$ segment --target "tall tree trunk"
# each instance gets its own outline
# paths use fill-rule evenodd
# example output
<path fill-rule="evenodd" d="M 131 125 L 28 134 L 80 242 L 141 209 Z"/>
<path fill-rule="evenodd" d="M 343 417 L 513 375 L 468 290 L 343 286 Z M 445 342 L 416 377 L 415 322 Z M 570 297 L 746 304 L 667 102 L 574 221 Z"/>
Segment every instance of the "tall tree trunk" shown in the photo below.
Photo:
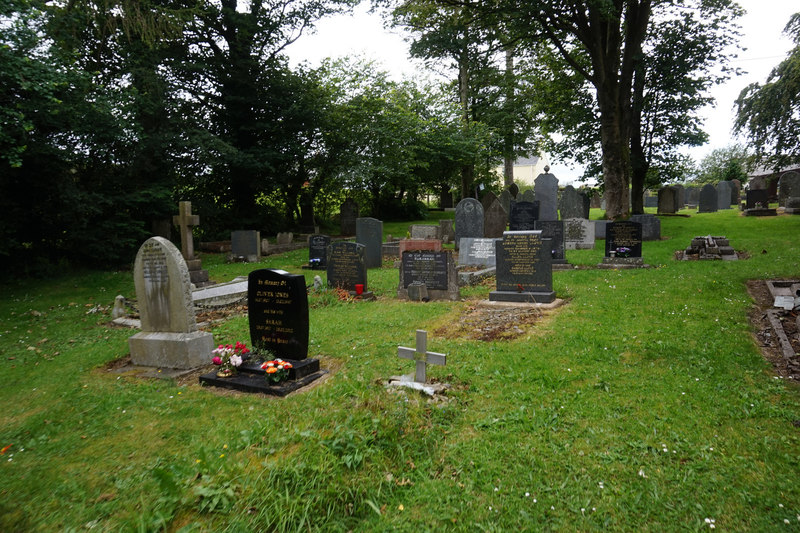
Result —
<path fill-rule="evenodd" d="M 514 121 L 511 119 L 512 113 L 510 108 L 515 96 L 514 85 L 514 71 L 513 48 L 509 46 L 505 51 L 505 68 L 506 96 L 505 107 L 506 105 L 506 128 L 503 134 L 504 177 L 504 183 L 506 187 L 510 186 L 514 181 Z"/>
<path fill-rule="evenodd" d="M 468 62 L 469 58 L 467 47 L 465 45 L 459 58 L 459 73 L 458 77 L 459 89 L 459 100 L 462 117 L 462 125 L 464 129 L 469 129 L 471 120 L 470 113 L 469 98 L 470 94 L 469 91 L 470 75 Z M 474 165 L 468 164 L 462 166 L 461 173 L 461 198 L 473 197 L 474 193 L 471 191 L 474 178 Z"/>
<path fill-rule="evenodd" d="M 613 85 L 598 88 L 597 93 L 600 112 L 600 126 L 602 157 L 602 168 L 605 187 L 606 217 L 612 220 L 627 218 L 629 213 L 630 155 L 627 115 L 620 104 L 618 93 Z"/>

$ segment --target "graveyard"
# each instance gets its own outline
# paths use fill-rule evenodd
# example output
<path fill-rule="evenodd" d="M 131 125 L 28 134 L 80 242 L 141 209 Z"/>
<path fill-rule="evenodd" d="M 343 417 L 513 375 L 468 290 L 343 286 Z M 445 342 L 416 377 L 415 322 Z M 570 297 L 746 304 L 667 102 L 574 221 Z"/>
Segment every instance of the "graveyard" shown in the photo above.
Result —
<path fill-rule="evenodd" d="M 266 269 L 285 271 L 308 287 L 308 353 L 325 375 L 283 397 L 202 385 L 198 377 L 213 371 L 210 352 L 204 367 L 166 380 L 126 372 L 138 329 L 112 324 L 112 307 L 117 294 L 133 301 L 136 294 L 133 271 L 79 271 L 47 279 L 9 282 L 0 287 L 0 351 L 3 374 L 0 419 L 0 530 L 5 531 L 472 531 L 797 530 L 800 526 L 800 367 L 783 353 L 767 317 L 771 302 L 766 280 L 800 279 L 800 216 L 752 216 L 715 206 L 706 212 L 688 208 L 660 219 L 660 240 L 634 239 L 641 255 L 613 263 L 602 237 L 585 246 L 586 228 L 554 227 L 531 239 L 538 255 L 554 233 L 572 236 L 565 248 L 551 252 L 573 267 L 553 270 L 545 291 L 534 276 L 534 291 L 564 301 L 557 307 L 492 308 L 491 292 L 516 293 L 491 276 L 475 284 L 450 288 L 454 267 L 443 251 L 410 251 L 406 262 L 371 256 L 354 243 L 313 243 L 316 247 L 334 246 L 333 266 L 309 268 L 309 247 L 261 257 L 255 262 L 229 261 L 226 253 L 193 252 L 212 281 L 223 283 Z M 262 302 L 234 301 L 232 306 L 196 310 L 196 324 L 181 324 L 174 335 L 213 336 L 213 346 L 241 341 L 251 346 L 250 312 Z M 675 257 L 699 236 L 724 236 L 740 257 L 737 261 L 682 261 Z M 425 381 L 448 387 L 433 397 L 412 389 L 387 387 L 390 377 L 421 372 L 417 354 L 426 352 Z M 343 269 L 344 290 L 314 286 L 314 276 L 326 279 L 347 258 L 362 258 L 366 274 Z M 368 225 L 372 238 L 406 234 L 410 223 L 374 221 Z M 435 285 L 427 301 L 409 296 L 405 277 Z M 430 225 L 455 214 L 437 212 L 415 224 Z M 456 223 L 456 236 L 482 240 L 480 235 Z M 535 203 L 519 211 L 521 232 L 531 228 L 524 215 Z M 484 254 L 492 242 L 476 242 L 474 248 Z M 606 237 L 631 233 L 612 226 Z M 602 211 L 593 207 L 589 219 L 599 221 Z M 624 268 L 626 263 L 643 263 L 649 268 Z"/>

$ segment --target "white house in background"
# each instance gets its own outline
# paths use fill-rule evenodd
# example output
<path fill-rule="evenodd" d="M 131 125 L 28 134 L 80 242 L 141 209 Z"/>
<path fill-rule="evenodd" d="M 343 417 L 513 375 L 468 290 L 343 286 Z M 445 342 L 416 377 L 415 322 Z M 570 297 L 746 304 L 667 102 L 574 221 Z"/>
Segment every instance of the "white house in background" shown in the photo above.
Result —
<path fill-rule="evenodd" d="M 514 163 L 514 182 L 521 187 L 525 186 L 529 187 L 533 187 L 535 178 L 540 174 L 545 173 L 544 167 L 549 165 L 547 153 L 540 157 L 536 156 L 525 158 L 518 158 Z M 499 166 L 495 170 L 499 177 L 502 184 L 503 182 L 503 167 Z"/>

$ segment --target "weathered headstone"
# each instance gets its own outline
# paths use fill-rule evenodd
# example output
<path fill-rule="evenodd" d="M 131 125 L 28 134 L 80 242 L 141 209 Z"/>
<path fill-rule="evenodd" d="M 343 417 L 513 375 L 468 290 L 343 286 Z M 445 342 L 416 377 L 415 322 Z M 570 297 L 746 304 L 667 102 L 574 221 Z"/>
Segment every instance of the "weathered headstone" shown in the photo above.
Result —
<path fill-rule="evenodd" d="M 199 225 L 199 216 L 191 213 L 191 202 L 182 200 L 179 204 L 179 215 L 172 216 L 174 225 L 178 226 L 181 240 L 181 251 L 182 255 L 185 259 L 191 282 L 197 286 L 207 285 L 209 281 L 209 275 L 207 270 L 203 270 L 201 264 L 201 260 L 195 257 L 192 231 L 192 227 Z"/>
<path fill-rule="evenodd" d="M 671 186 L 676 190 L 677 194 L 677 199 L 676 210 L 680 210 L 684 208 L 686 204 L 686 190 L 683 185 L 679 184 Z"/>
<path fill-rule="evenodd" d="M 564 220 L 571 218 L 588 218 L 587 208 L 586 210 L 587 203 L 584 199 L 585 195 L 568 184 L 562 191 L 559 203 L 559 210 L 561 215 L 561 219 Z"/>
<path fill-rule="evenodd" d="M 563 220 L 564 226 L 564 237 L 565 247 L 567 250 L 584 249 L 593 249 L 595 241 L 595 233 L 594 235 L 595 225 L 593 222 L 583 218 L 572 218 Z"/>
<path fill-rule="evenodd" d="M 410 299 L 409 292 L 409 286 L 414 283 L 421 283 L 426 287 L 427 297 L 431 300 L 443 300 L 458 301 L 460 297 L 459 285 L 452 253 L 446 252 L 404 252 L 401 257 L 399 284 L 396 296 L 401 299 Z"/>
<path fill-rule="evenodd" d="M 487 211 L 494 201 L 498 199 L 497 195 L 492 191 L 488 189 L 481 198 L 481 204 L 485 212 Z"/>
<path fill-rule="evenodd" d="M 500 238 L 507 227 L 508 215 L 499 201 L 495 200 L 484 212 L 484 237 L 491 238 Z M 512 202 L 512 209 L 515 204 Z"/>
<path fill-rule="evenodd" d="M 778 196 L 779 206 L 786 207 L 786 200 L 790 197 L 800 197 L 800 173 L 793 171 L 789 171 L 782 174 L 778 183 L 779 190 L 778 191 Z"/>
<path fill-rule="evenodd" d="M 645 196 L 644 199 L 644 207 L 658 207 L 658 197 L 656 196 Z"/>
<path fill-rule="evenodd" d="M 539 202 L 539 220 L 545 221 L 548 220 L 558 220 L 558 201 L 557 197 L 558 193 L 558 180 L 554 175 L 549 173 L 549 166 L 544 167 L 545 173 L 539 175 L 534 181 L 535 200 Z"/>
<path fill-rule="evenodd" d="M 678 203 L 677 190 L 670 186 L 666 186 L 659 189 L 658 194 L 658 214 L 673 214 L 677 212 L 678 208 L 677 203 Z"/>
<path fill-rule="evenodd" d="M 430 225 L 414 224 L 410 226 L 409 231 L 411 239 L 439 239 L 439 225 Z"/>
<path fill-rule="evenodd" d="M 287 245 L 292 243 L 293 239 L 293 232 L 279 232 L 276 236 L 276 245 Z"/>
<path fill-rule="evenodd" d="M 748 182 L 749 190 L 767 190 L 767 184 L 766 179 L 762 176 L 753 176 Z"/>
<path fill-rule="evenodd" d="M 657 241 L 661 239 L 661 220 L 656 216 L 652 214 L 637 214 L 631 216 L 629 220 L 641 224 L 642 228 L 642 239 L 645 241 Z"/>
<path fill-rule="evenodd" d="M 497 290 L 490 292 L 489 301 L 549 303 L 555 301 L 555 293 L 552 288 L 551 240 L 542 238 L 542 231 L 521 231 L 519 232 L 505 232 L 502 241 L 497 242 Z"/>
<path fill-rule="evenodd" d="M 508 190 L 511 194 L 512 198 L 516 200 L 518 195 L 519 195 L 519 186 L 515 183 L 511 183 L 508 188 Z"/>
<path fill-rule="evenodd" d="M 440 219 L 439 222 L 441 240 L 446 244 L 454 241 L 455 237 L 455 232 L 453 226 L 453 220 L 449 219 Z"/>
<path fill-rule="evenodd" d="M 784 211 L 785 214 L 797 215 L 800 214 L 800 196 L 789 196 L 786 200 Z"/>
<path fill-rule="evenodd" d="M 328 248 L 327 259 L 327 281 L 329 286 L 355 292 L 357 284 L 363 285 L 365 291 L 367 291 L 367 271 L 364 245 L 352 242 L 337 241 L 332 243 Z"/>
<path fill-rule="evenodd" d="M 693 207 L 697 207 L 699 203 L 700 189 L 701 188 L 692 186 L 693 187 L 687 187 L 686 190 L 687 195 L 686 202 L 687 205 Z"/>
<path fill-rule="evenodd" d="M 641 263 L 642 251 L 642 226 L 638 222 L 624 221 L 617 222 L 609 222 L 606 229 L 605 254 L 604 263 L 606 258 L 628 259 L 632 260 L 639 259 L 637 263 Z"/>
<path fill-rule="evenodd" d="M 327 260 L 328 248 L 331 243 L 331 239 L 330 236 L 321 234 L 313 234 L 308 238 L 309 252 L 309 267 L 312 269 L 327 269 Z"/>
<path fill-rule="evenodd" d="M 260 232 L 256 230 L 238 230 L 231 232 L 231 255 L 236 259 L 242 258 L 245 262 L 259 262 L 261 255 L 261 241 Z"/>
<path fill-rule="evenodd" d="M 535 229 L 542 231 L 542 239 L 550 239 L 552 264 L 566 264 L 565 253 L 564 226 L 564 221 L 542 221 L 540 220 L 535 222 Z"/>
<path fill-rule="evenodd" d="M 359 205 L 351 198 L 347 198 L 340 206 L 340 218 L 341 234 L 348 236 L 355 235 L 356 231 L 356 221 L 360 213 Z"/>
<path fill-rule="evenodd" d="M 377 219 L 368 217 L 361 217 L 356 220 L 356 242 L 365 245 L 365 258 L 367 268 L 380 268 L 382 265 L 383 222 Z"/>
<path fill-rule="evenodd" d="M 181 254 L 173 244 L 161 237 L 154 237 L 147 240 L 140 248 L 137 254 L 134 267 L 134 279 L 142 330 L 128 339 L 132 363 L 136 365 L 183 369 L 195 368 L 208 364 L 214 345 L 212 333 L 197 330 L 189 271 Z"/>
<path fill-rule="evenodd" d="M 740 193 L 742 186 L 741 181 L 737 179 L 732 179 L 734 180 L 730 180 L 731 186 L 732 184 L 731 191 L 731 205 L 736 205 L 737 207 L 740 203 Z"/>
<path fill-rule="evenodd" d="M 470 238 L 463 238 L 460 245 L 458 264 L 465 266 L 495 267 L 496 263 L 496 243 L 500 239 L 486 238 Z"/>
<path fill-rule="evenodd" d="M 525 202 L 535 202 L 535 194 L 533 189 L 526 189 L 526 190 L 522 192 L 522 194 L 518 196 L 518 201 Z"/>
<path fill-rule="evenodd" d="M 510 213 L 511 203 L 515 200 L 511 194 L 508 190 L 503 190 L 498 197 L 498 201 L 500 202 L 504 209 L 506 213 Z"/>
<path fill-rule="evenodd" d="M 427 352 L 427 332 L 423 330 L 416 330 L 416 348 L 398 347 L 398 356 L 401 358 L 414 360 L 416 364 L 414 381 L 418 383 L 426 383 L 427 379 L 426 370 L 427 364 L 446 365 L 446 355 L 441 353 L 431 352 Z"/>
<path fill-rule="evenodd" d="M 466 237 L 484 237 L 484 220 L 483 209 L 480 202 L 472 198 L 464 198 L 457 204 L 455 212 L 455 242 L 458 247 L 461 238 Z"/>
<path fill-rule="evenodd" d="M 509 219 L 509 231 L 526 231 L 535 229 L 535 223 L 538 219 L 539 215 L 539 206 L 538 202 L 519 201 L 512 204 Z"/>
<path fill-rule="evenodd" d="M 700 191 L 698 209 L 698 213 L 709 213 L 718 211 L 718 197 L 716 188 L 711 184 L 705 184 Z"/>
<path fill-rule="evenodd" d="M 438 239 L 403 239 L 398 242 L 398 256 L 401 256 L 403 252 L 410 251 L 434 251 L 438 252 L 442 250 L 442 241 Z"/>
<path fill-rule="evenodd" d="M 305 278 L 301 275 L 296 275 L 280 270 L 260 269 L 251 272 L 248 277 L 248 312 L 251 342 L 257 353 L 271 352 L 271 357 L 295 360 L 302 360 L 308 357 L 309 322 L 308 303 Z"/>
<path fill-rule="evenodd" d="M 717 185 L 717 191 L 718 199 L 717 208 L 721 210 L 731 209 L 731 194 L 732 184 L 730 181 L 722 180 Z"/>

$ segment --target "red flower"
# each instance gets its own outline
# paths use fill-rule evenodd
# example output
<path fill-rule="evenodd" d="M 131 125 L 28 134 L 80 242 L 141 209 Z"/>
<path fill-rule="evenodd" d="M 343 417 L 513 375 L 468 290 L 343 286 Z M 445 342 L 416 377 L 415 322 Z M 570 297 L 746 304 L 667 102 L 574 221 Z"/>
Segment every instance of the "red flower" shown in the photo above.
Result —
<path fill-rule="evenodd" d="M 216 356 L 212 358 L 212 363 L 215 365 L 221 365 L 222 363 L 222 361 L 220 357 L 218 356 Z"/>

